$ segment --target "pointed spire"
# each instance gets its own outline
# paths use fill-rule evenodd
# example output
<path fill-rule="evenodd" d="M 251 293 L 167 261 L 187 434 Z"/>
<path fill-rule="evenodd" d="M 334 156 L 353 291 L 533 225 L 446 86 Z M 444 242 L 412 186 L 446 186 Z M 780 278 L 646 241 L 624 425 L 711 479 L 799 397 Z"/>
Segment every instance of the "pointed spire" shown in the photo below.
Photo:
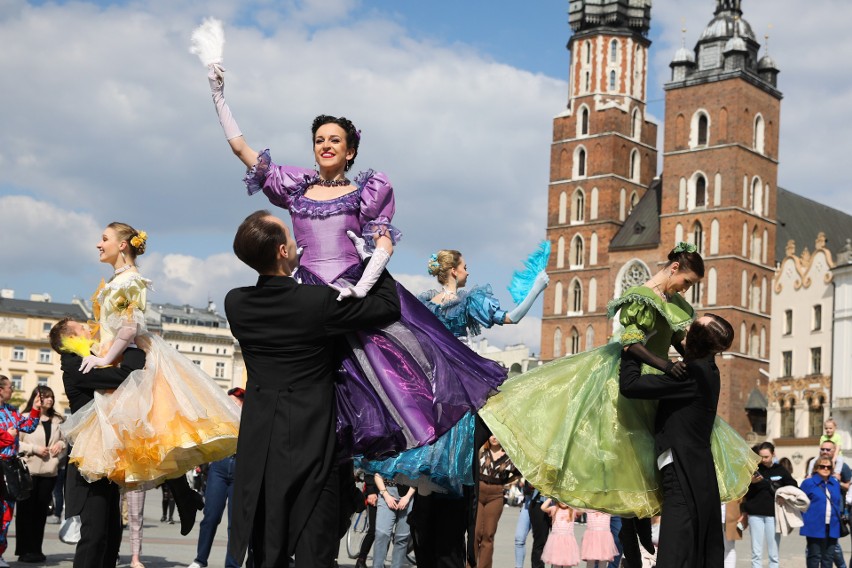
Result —
<path fill-rule="evenodd" d="M 717 15 L 722 12 L 727 11 L 737 15 L 742 15 L 741 0 L 717 0 L 717 7 L 715 13 Z"/>

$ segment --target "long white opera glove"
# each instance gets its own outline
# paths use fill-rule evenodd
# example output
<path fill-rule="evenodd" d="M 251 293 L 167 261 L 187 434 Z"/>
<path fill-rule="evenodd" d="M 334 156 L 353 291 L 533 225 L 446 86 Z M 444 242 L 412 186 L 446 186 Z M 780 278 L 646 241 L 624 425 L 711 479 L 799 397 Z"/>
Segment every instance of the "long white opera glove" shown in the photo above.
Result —
<path fill-rule="evenodd" d="M 536 299 L 547 286 L 549 282 L 549 277 L 543 269 L 537 276 L 530 291 L 521 303 L 513 309 L 507 315 L 512 323 L 518 323 L 527 313 Z"/>
<path fill-rule="evenodd" d="M 335 287 L 340 293 L 337 299 L 338 301 L 350 297 L 361 298 L 365 297 L 367 293 L 376 283 L 390 259 L 390 253 L 382 248 L 377 248 L 373 254 L 357 284 L 345 288 Z"/>
<path fill-rule="evenodd" d="M 233 116 L 224 98 L 224 74 L 225 70 L 219 63 L 211 63 L 208 67 L 208 79 L 210 86 L 213 100 L 219 120 L 227 140 L 242 136 L 242 133 Z"/>
<path fill-rule="evenodd" d="M 367 250 L 366 243 L 365 239 L 359 236 L 351 230 L 347 230 L 346 233 L 347 235 L 352 241 L 361 260 L 363 261 L 372 256 L 372 253 Z"/>
<path fill-rule="evenodd" d="M 92 356 L 88 356 L 83 359 L 81 366 L 79 370 L 84 374 L 96 367 L 102 367 L 111 364 L 130 344 L 136 337 L 136 326 L 125 326 L 120 329 L 113 342 L 108 352 L 104 357 Z"/>

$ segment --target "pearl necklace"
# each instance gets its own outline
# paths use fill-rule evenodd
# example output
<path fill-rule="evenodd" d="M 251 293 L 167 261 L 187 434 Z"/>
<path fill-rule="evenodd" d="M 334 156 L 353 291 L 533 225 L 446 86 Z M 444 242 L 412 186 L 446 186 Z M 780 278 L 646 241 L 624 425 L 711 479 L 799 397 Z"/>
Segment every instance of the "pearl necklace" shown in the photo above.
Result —
<path fill-rule="evenodd" d="M 339 179 L 327 180 L 323 179 L 319 176 L 318 176 L 312 180 L 312 185 L 317 185 L 325 187 L 336 187 L 347 186 L 351 184 L 350 180 L 345 177 Z"/>
<path fill-rule="evenodd" d="M 128 264 L 120 268 L 114 270 L 114 276 L 116 276 L 134 267 L 133 265 Z"/>

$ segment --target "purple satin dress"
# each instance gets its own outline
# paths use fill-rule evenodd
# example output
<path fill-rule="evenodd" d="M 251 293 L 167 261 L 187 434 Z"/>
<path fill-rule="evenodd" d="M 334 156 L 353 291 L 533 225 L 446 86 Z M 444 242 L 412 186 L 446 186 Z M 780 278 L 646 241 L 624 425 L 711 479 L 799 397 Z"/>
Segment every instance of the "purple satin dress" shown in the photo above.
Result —
<path fill-rule="evenodd" d="M 506 378 L 506 370 L 495 362 L 480 357 L 459 341 L 421 302 L 397 283 L 402 315 L 399 321 L 380 328 L 361 331 L 347 335 L 341 353 L 342 361 L 337 386 L 337 433 L 343 455 L 362 455 L 368 458 L 378 458 L 431 443 L 469 412 L 475 412 Z M 363 271 L 360 259 L 345 231 L 349 230 L 362 235 L 372 246 L 374 233 L 386 235 L 395 243 L 401 235 L 391 224 L 395 208 L 392 187 L 384 175 L 370 170 L 359 174 L 355 180 L 356 190 L 333 200 L 317 201 L 305 197 L 304 193 L 317 177 L 317 171 L 273 164 L 267 149 L 245 178 L 249 194 L 263 191 L 272 203 L 290 211 L 296 243 L 303 248 L 299 273 L 304 284 L 356 283 Z"/>

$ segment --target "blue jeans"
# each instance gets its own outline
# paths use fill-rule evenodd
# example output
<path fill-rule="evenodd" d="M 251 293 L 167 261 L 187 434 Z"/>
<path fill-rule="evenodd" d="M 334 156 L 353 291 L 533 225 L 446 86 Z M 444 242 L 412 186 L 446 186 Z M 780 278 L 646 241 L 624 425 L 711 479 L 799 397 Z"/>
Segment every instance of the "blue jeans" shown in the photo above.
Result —
<path fill-rule="evenodd" d="M 619 536 L 621 530 L 622 522 L 621 518 L 617 516 L 612 516 L 610 522 L 610 529 L 619 554 L 608 564 L 608 568 L 617 568 L 620 564 L 623 548 Z"/>
<path fill-rule="evenodd" d="M 530 500 L 531 496 L 525 496 L 524 502 L 520 511 L 516 527 L 515 538 L 515 568 L 523 568 L 525 557 L 525 548 L 526 540 L 531 528 L 529 513 Z"/>
<path fill-rule="evenodd" d="M 407 517 L 411 507 L 411 501 L 404 510 L 391 510 L 381 494 L 377 501 L 375 538 L 373 552 L 373 568 L 385 568 L 385 559 L 390 544 L 392 532 L 394 543 L 391 568 L 401 568 L 407 562 L 406 555 L 410 532 Z M 400 496 L 397 487 L 386 487 L 389 496 L 399 500 Z"/>
<path fill-rule="evenodd" d="M 779 568 L 779 558 L 778 553 L 780 541 L 780 533 L 775 533 L 775 520 L 774 516 L 749 515 L 749 530 L 751 534 L 752 558 L 752 568 L 761 568 L 762 564 L 763 550 L 764 542 L 766 542 L 769 561 L 769 568 Z"/>
<path fill-rule="evenodd" d="M 231 521 L 231 510 L 235 462 L 235 455 L 210 464 L 208 471 L 208 478 L 206 487 L 203 514 L 203 518 L 200 524 L 199 539 L 195 561 L 202 565 L 207 566 L 210 553 L 218 526 L 221 521 L 226 504 L 228 508 L 228 531 L 230 535 Z M 225 568 L 239 568 L 239 564 L 234 560 L 226 549 Z"/>
<path fill-rule="evenodd" d="M 835 551 L 838 546 L 838 540 L 835 538 L 817 538 L 807 537 L 806 558 L 806 564 L 807 568 L 832 568 L 835 555 Z"/>
<path fill-rule="evenodd" d="M 847 568 L 846 562 L 845 562 L 841 545 L 838 538 L 835 547 L 833 559 L 834 565 L 838 568 Z"/>

